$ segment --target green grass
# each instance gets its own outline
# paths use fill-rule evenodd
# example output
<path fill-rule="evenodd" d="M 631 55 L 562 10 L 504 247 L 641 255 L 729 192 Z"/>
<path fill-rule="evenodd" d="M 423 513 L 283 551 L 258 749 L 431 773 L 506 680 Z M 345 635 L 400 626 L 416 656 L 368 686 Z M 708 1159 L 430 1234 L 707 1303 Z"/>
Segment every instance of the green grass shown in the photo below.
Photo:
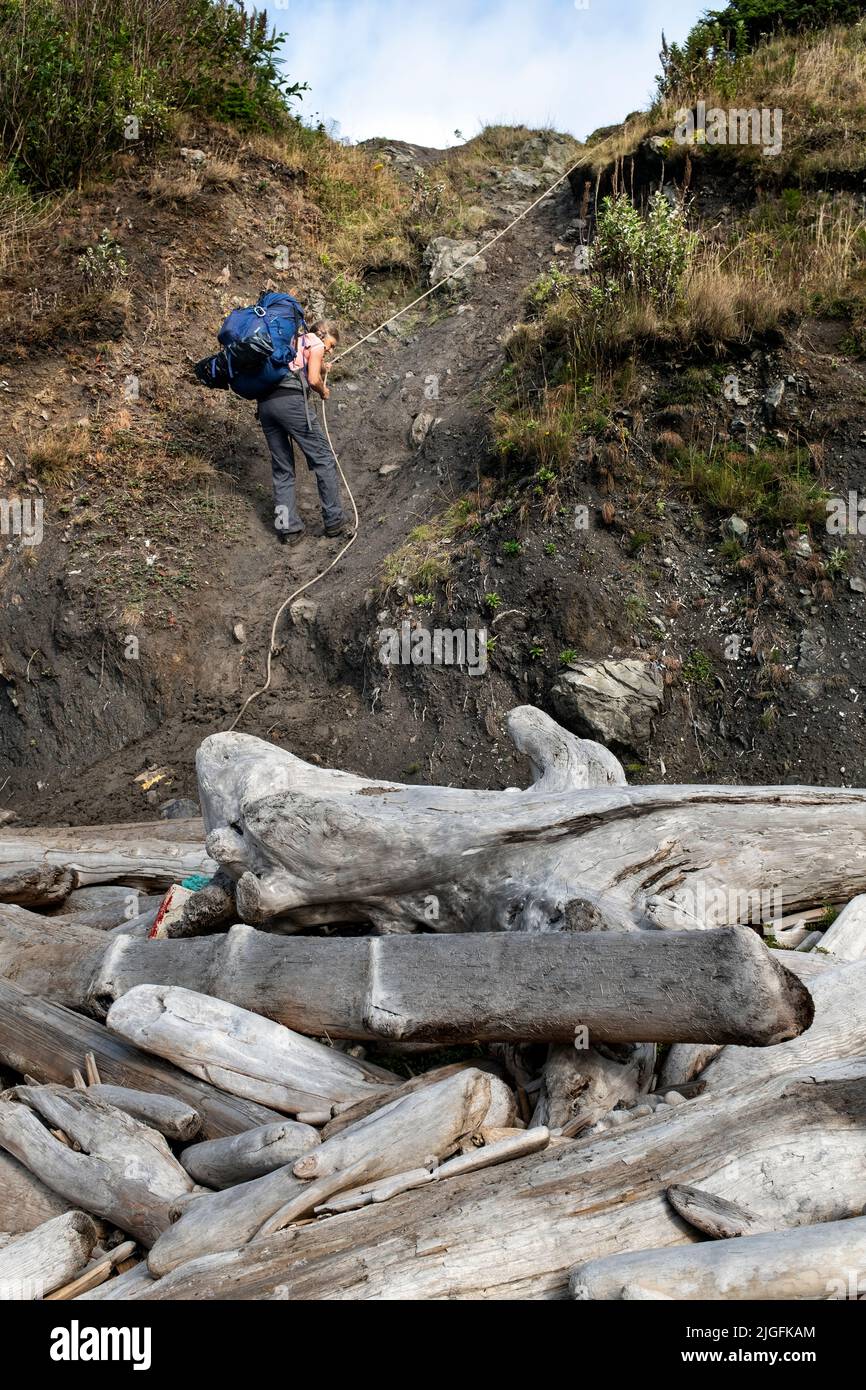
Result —
<path fill-rule="evenodd" d="M 824 518 L 827 493 L 815 473 L 814 466 L 807 451 L 799 449 L 789 451 L 778 447 L 762 447 L 753 455 L 730 444 L 721 444 L 707 450 L 691 444 L 673 451 L 670 463 L 674 477 L 698 500 L 717 511 L 737 514 L 747 519 L 780 525 L 818 522 Z"/>

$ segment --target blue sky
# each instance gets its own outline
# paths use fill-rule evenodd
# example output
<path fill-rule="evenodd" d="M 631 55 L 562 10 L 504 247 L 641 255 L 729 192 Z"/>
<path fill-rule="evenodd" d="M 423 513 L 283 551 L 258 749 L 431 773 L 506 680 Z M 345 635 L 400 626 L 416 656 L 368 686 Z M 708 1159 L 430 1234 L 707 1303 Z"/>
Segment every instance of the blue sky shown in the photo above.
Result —
<path fill-rule="evenodd" d="M 669 39 L 681 39 L 707 5 L 693 0 L 587 0 L 535 0 L 306 0 L 268 0 L 267 11 L 277 28 L 290 34 L 284 53 L 287 71 L 310 84 L 300 109 L 306 114 L 340 122 L 339 133 L 355 140 L 381 135 L 437 146 L 454 143 L 457 128 L 467 137 L 489 122 L 551 124 L 581 137 L 645 105 L 653 91 L 661 29 Z"/>

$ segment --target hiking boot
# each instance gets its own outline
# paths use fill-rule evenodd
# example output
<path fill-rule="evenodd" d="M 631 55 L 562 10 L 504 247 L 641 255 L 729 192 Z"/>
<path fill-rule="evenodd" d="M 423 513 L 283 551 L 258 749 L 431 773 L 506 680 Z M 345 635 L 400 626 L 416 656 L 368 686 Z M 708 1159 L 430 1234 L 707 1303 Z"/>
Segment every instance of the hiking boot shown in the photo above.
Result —
<path fill-rule="evenodd" d="M 292 531 L 278 530 L 277 533 L 281 545 L 292 544 L 296 543 L 305 533 L 304 530 Z"/>
<path fill-rule="evenodd" d="M 336 538 L 344 535 L 348 529 L 345 521 L 342 521 L 331 526 L 324 527 L 324 535 L 329 538 Z"/>

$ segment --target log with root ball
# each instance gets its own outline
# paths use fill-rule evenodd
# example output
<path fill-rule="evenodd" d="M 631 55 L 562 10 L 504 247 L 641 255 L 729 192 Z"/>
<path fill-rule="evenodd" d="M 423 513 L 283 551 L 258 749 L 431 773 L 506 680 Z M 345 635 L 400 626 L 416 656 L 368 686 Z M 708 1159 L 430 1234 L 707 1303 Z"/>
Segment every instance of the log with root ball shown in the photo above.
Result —
<path fill-rule="evenodd" d="M 826 1062 L 737 1091 L 703 1096 L 609 1131 L 444 1183 L 433 1183 L 338 1218 L 262 1236 L 230 1252 L 192 1260 L 150 1285 L 139 1281 L 129 1297 L 244 1299 L 272 1297 L 278 1287 L 288 1299 L 509 1299 L 563 1297 L 569 1273 L 577 1264 L 630 1250 L 692 1245 L 700 1235 L 675 1212 L 666 1194 L 675 1185 L 695 1186 L 743 1207 L 777 1229 L 861 1216 L 866 1166 L 866 1061 Z M 184 1220 L 192 1220 L 198 1207 L 216 1199 L 197 1198 Z M 209 1222 L 203 1221 L 201 1235 L 207 1240 Z"/>
<path fill-rule="evenodd" d="M 796 1035 L 809 1025 L 813 1013 L 807 988 L 782 968 L 751 929 L 737 926 L 708 932 L 502 933 L 335 938 L 283 937 L 238 925 L 226 934 L 182 940 L 147 940 L 126 936 L 111 937 L 80 927 L 62 939 L 39 915 L 0 908 L 0 973 L 25 988 L 105 1015 L 114 1001 L 141 984 L 170 985 L 218 996 L 310 1036 L 449 1042 L 544 1040 L 592 1042 L 737 1042 L 748 1046 L 772 1044 Z"/>
<path fill-rule="evenodd" d="M 379 782 L 311 765 L 280 748 L 239 732 L 212 735 L 199 748 L 197 765 L 209 853 L 237 883 L 237 904 L 242 920 L 255 924 L 279 915 L 310 921 L 359 919 L 388 929 L 463 931 L 659 926 L 684 929 L 765 918 L 851 897 L 866 888 L 866 791 L 818 787 L 624 786 L 597 745 L 574 737 L 533 707 L 517 707 L 508 716 L 508 730 L 517 747 L 528 754 L 535 781 L 526 790 L 480 791 Z"/>

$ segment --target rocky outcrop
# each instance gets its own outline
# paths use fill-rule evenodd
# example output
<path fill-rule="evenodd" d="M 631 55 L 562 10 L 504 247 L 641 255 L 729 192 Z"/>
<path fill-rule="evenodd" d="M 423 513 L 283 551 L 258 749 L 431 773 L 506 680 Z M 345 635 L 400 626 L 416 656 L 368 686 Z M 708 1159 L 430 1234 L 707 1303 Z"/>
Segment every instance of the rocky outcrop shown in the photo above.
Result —
<path fill-rule="evenodd" d="M 439 237 L 431 241 L 424 254 L 425 265 L 429 267 L 429 278 L 431 286 L 445 280 L 448 289 L 455 290 L 469 286 L 478 274 L 482 273 L 488 269 L 483 257 L 466 264 L 479 250 L 478 242 L 469 240 L 459 240 L 447 237 Z"/>
<path fill-rule="evenodd" d="M 664 687 L 661 672 L 652 664 L 638 659 L 608 660 L 601 661 L 578 661 L 571 663 L 552 687 L 551 698 L 556 717 L 572 731 L 608 743 L 638 748 L 650 737 L 652 716 L 662 708 Z"/>

